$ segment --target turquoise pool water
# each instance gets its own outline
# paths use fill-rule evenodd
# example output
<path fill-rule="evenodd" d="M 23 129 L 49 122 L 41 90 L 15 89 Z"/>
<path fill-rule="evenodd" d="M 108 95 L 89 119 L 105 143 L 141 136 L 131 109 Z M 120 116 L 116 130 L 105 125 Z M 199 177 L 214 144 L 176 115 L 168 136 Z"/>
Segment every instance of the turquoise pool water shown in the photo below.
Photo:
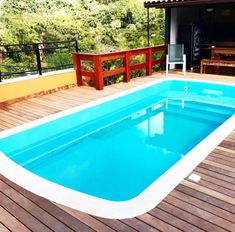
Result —
<path fill-rule="evenodd" d="M 199 83 L 176 81 L 165 81 L 165 82 L 134 93 L 56 120 L 5 138 L 0 141 L 0 150 L 17 163 L 32 172 L 48 180 L 77 191 L 101 198 L 113 201 L 123 201 L 131 199 L 138 195 L 179 160 L 183 158 L 189 151 L 225 121 L 234 114 L 234 87 L 209 84 Z"/>

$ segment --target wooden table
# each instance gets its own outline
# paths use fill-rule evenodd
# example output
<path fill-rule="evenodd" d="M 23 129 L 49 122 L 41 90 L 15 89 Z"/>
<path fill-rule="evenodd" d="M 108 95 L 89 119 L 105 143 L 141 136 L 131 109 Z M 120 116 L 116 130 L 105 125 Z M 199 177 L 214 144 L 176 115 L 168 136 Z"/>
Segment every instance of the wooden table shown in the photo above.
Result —
<path fill-rule="evenodd" d="M 200 70 L 200 74 L 205 73 L 206 71 L 206 66 L 224 67 L 228 67 L 235 68 L 235 61 L 229 60 L 223 60 L 213 59 L 215 60 L 211 59 L 202 59 L 201 61 Z"/>
<path fill-rule="evenodd" d="M 231 56 L 235 56 L 235 47 L 212 47 L 211 52 L 211 59 L 221 59 L 221 55 L 224 56 L 230 57 Z"/>
<path fill-rule="evenodd" d="M 200 73 L 205 73 L 206 69 L 206 66 L 210 66 L 221 67 L 219 66 L 228 67 L 235 67 L 235 47 L 215 47 L 213 46 L 211 50 L 211 59 L 203 59 L 201 60 Z M 220 58 L 222 57 L 223 59 Z"/>

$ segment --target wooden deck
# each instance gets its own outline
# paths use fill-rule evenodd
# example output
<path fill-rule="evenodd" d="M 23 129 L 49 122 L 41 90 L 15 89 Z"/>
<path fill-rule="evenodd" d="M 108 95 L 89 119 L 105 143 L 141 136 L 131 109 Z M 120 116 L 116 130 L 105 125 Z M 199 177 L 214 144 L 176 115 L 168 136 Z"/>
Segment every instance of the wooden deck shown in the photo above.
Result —
<path fill-rule="evenodd" d="M 121 231 L 125 232 L 140 231 L 167 231 L 165 232 L 178 231 L 194 232 L 203 231 L 213 232 L 220 231 L 235 231 L 235 133 L 231 133 L 193 172 L 203 177 L 198 183 L 193 182 L 187 179 L 183 180 L 159 205 L 149 212 L 135 218 L 120 220 L 113 220 L 96 217 L 59 205 L 33 194 L 8 180 L 4 176 L 0 175 L 0 231 L 13 231 L 17 232 L 26 231 L 93 231 Z M 123 83 L 107 87 L 102 91 L 97 91 L 88 87 L 73 88 L 48 95 L 30 99 L 6 106 L 0 107 L 0 130 L 5 130 L 25 123 L 96 99 L 101 98 L 120 91 L 138 86 L 163 76 L 160 74 L 154 77 L 136 79 L 127 84 Z M 193 78 L 202 78 L 218 80 L 216 76 L 189 74 Z M 220 80 L 234 82 L 233 77 L 223 77 L 219 76 Z M 176 77 L 178 73 L 174 73 L 168 77 Z"/>

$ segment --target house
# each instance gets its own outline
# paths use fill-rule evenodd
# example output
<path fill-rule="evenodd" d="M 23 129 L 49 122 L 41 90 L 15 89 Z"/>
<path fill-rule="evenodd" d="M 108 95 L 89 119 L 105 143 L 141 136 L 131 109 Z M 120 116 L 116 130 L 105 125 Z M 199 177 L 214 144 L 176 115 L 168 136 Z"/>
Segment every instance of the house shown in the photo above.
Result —
<path fill-rule="evenodd" d="M 183 43 L 185 47 L 185 51 L 187 58 L 187 69 L 192 69 L 199 67 L 200 61 L 202 59 L 210 58 L 211 54 L 211 46 L 228 47 L 235 47 L 235 0 L 158 0 L 154 1 L 146 1 L 143 6 L 147 9 L 148 19 L 150 13 L 149 8 L 165 8 L 165 44 Z M 148 37 L 150 39 L 151 29 L 148 25 Z M 149 26 L 149 20 L 148 21 Z"/>

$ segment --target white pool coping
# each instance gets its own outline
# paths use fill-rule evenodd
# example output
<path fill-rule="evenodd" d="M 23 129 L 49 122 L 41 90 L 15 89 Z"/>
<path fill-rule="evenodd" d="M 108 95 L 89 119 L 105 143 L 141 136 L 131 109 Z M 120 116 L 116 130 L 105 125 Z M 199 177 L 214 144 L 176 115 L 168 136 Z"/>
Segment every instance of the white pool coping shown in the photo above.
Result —
<path fill-rule="evenodd" d="M 38 78 L 40 79 L 44 77 L 55 75 L 67 73 L 72 72 L 74 72 L 74 69 L 73 68 L 69 68 L 69 69 L 58 70 L 49 72 L 46 72 L 41 75 L 37 74 L 31 75 L 29 75 L 18 77 L 8 79 L 4 79 L 0 82 L 0 86 L 1 85 L 7 84 L 14 83 L 27 80 L 38 79 Z"/>
<path fill-rule="evenodd" d="M 60 204 L 97 216 L 113 219 L 121 219 L 134 217 L 142 214 L 152 209 L 166 197 L 183 179 L 191 173 L 193 169 L 201 163 L 213 149 L 227 137 L 235 128 L 235 114 L 215 130 L 168 170 L 140 194 L 134 198 L 130 200 L 118 202 L 102 199 L 67 188 L 47 180 L 28 171 L 7 157 L 4 153 L 0 151 L 0 173 L 15 183 L 32 192 L 38 195 Z M 0 139 L 19 132 L 79 111 L 125 95 L 167 80 L 177 80 L 199 82 L 203 82 L 235 86 L 234 84 L 212 81 L 198 81 L 182 79 L 169 78 L 154 81 L 150 83 L 116 94 L 64 111 L 25 124 L 2 132 L 0 132 Z"/>

